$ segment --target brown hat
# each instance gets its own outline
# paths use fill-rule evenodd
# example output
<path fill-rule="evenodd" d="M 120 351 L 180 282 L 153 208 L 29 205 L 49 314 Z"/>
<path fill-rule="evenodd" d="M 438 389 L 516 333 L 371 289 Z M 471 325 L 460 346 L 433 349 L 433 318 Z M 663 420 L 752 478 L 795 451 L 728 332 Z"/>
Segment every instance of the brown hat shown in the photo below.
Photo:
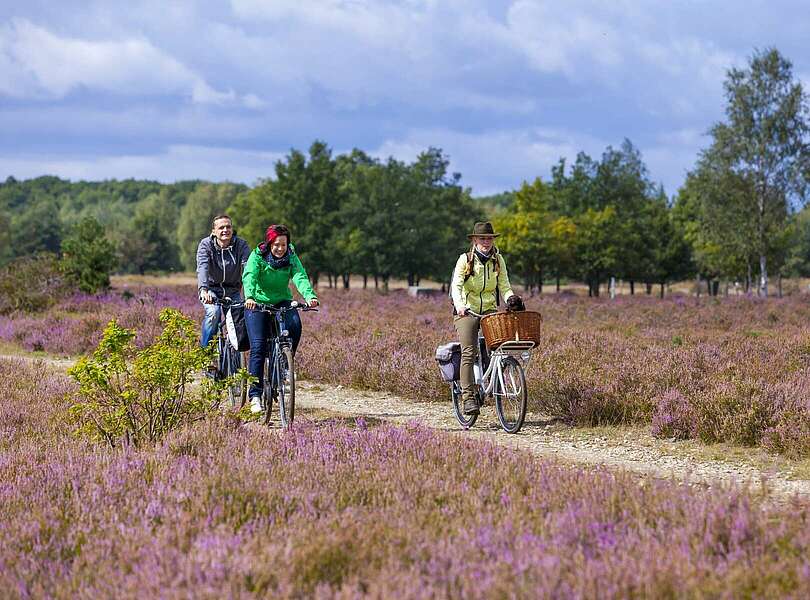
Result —
<path fill-rule="evenodd" d="M 495 233 L 491 222 L 476 222 L 473 229 L 473 232 L 467 235 L 468 238 L 477 237 L 490 237 L 494 238 L 500 235 Z"/>

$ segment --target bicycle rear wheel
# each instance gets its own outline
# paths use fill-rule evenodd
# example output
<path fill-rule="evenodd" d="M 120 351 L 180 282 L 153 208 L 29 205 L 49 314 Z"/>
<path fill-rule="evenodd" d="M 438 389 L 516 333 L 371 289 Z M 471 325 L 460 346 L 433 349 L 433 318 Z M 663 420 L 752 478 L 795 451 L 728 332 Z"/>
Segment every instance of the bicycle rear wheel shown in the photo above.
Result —
<path fill-rule="evenodd" d="M 281 419 L 282 427 L 286 429 L 291 427 L 294 418 L 295 406 L 295 380 L 294 359 L 291 349 L 286 347 L 281 350 L 279 358 L 279 371 L 278 392 L 279 408 Z"/>
<path fill-rule="evenodd" d="M 479 415 L 477 413 L 469 415 L 464 413 L 463 408 L 463 401 L 460 382 L 456 381 L 452 381 L 450 389 L 454 415 L 460 424 L 466 429 L 468 429 L 474 425 Z"/>
<path fill-rule="evenodd" d="M 522 366 L 514 357 L 508 356 L 501 360 L 501 378 L 495 382 L 496 411 L 503 429 L 509 433 L 518 433 L 524 421 L 527 407 L 527 392 L 525 374 Z"/>

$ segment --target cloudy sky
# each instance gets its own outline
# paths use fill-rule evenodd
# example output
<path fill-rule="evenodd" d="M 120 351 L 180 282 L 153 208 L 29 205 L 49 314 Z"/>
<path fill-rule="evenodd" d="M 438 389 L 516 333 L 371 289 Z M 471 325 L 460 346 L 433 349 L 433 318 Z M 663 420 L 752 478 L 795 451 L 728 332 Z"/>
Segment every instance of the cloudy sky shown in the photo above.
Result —
<path fill-rule="evenodd" d="M 775 46 L 794 63 L 795 75 L 810 84 L 810 11 L 802 1 L 622 0 L 603 1 L 487 0 L 218 0 L 0 0 L 0 177 L 27 178 L 49 173 L 70 179 L 147 178 L 166 182 L 193 178 L 250 183 L 273 174 L 273 163 L 293 148 L 305 150 L 315 138 L 325 140 L 337 154 L 358 147 L 374 155 L 410 161 L 428 146 L 441 147 L 476 196 L 516 188 L 523 180 L 549 176 L 551 165 L 582 150 L 597 159 L 608 145 L 618 146 L 626 136 L 640 149 L 652 177 L 674 195 L 707 139 L 704 132 L 723 116 L 723 81 L 728 67 L 743 66 L 754 49 Z"/>

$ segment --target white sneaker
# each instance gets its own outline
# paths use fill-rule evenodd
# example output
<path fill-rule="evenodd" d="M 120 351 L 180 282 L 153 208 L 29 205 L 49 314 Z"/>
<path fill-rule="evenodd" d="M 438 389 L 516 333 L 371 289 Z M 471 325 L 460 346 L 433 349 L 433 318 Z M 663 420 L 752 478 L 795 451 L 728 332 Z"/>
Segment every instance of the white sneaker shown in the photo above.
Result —
<path fill-rule="evenodd" d="M 262 410 L 261 400 L 259 396 L 255 396 L 251 398 L 250 407 L 251 412 L 255 414 L 261 413 L 263 409 Z"/>

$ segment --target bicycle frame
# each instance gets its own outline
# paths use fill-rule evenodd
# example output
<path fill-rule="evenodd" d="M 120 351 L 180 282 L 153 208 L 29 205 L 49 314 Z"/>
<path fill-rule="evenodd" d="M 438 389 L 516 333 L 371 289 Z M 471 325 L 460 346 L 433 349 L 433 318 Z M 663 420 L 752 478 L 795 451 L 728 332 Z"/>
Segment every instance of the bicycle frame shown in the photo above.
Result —
<path fill-rule="evenodd" d="M 502 367 L 502 359 L 506 356 L 512 356 L 518 359 L 526 366 L 527 366 L 531 356 L 531 350 L 535 347 L 535 342 L 521 341 L 507 341 L 502 344 L 491 353 L 489 366 L 484 374 L 483 372 L 481 385 L 485 394 L 495 395 L 502 394 L 506 387 L 503 380 Z M 496 388 L 501 392 L 495 392 Z"/>

